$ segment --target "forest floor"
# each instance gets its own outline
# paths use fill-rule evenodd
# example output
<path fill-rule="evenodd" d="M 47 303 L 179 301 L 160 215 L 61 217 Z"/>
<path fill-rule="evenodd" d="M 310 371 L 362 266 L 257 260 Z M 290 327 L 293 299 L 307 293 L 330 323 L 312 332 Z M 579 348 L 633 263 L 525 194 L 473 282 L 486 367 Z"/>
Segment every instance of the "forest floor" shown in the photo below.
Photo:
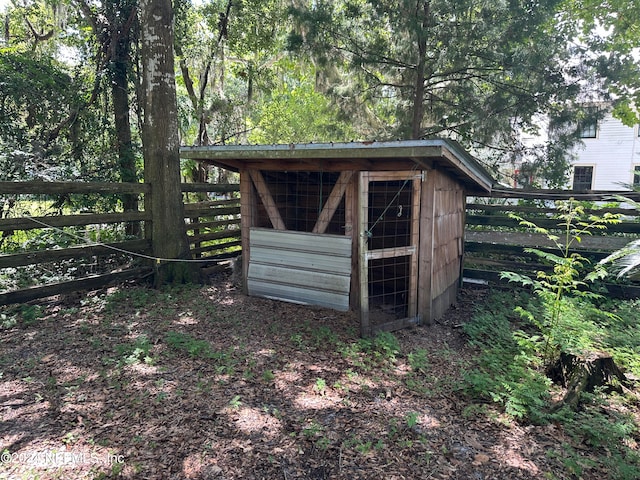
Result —
<path fill-rule="evenodd" d="M 474 355 L 460 326 L 470 319 L 475 305 L 484 301 L 486 290 L 465 289 L 458 304 L 438 324 L 405 330 L 367 342 L 359 339 L 356 315 L 244 296 L 222 276 L 214 285 L 154 290 L 138 286 L 121 287 L 51 302 L 27 311 L 12 326 L 5 314 L 0 355 L 0 453 L 0 479 L 79 479 L 112 478 L 141 479 L 461 479 L 468 480 L 573 478 L 563 465 L 563 446 L 572 442 L 558 425 L 524 426 L 464 396 L 460 382 L 463 368 L 472 368 Z M 597 465 L 583 471 L 581 479 L 605 478 Z"/>

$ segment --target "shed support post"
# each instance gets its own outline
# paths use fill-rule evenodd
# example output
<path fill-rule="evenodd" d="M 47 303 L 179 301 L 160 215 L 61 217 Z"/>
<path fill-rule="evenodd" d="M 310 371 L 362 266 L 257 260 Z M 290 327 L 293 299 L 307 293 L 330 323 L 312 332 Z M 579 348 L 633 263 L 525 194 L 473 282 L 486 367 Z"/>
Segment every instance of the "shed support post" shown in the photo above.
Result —
<path fill-rule="evenodd" d="M 421 191 L 420 228 L 418 280 L 418 313 L 421 323 L 429 325 L 432 323 L 432 287 L 434 236 L 434 210 L 435 204 L 434 200 L 436 176 L 434 170 L 424 171 L 424 178 Z"/>
<path fill-rule="evenodd" d="M 242 259 L 242 290 L 246 295 L 248 291 L 247 283 L 250 253 L 250 229 L 254 226 L 255 198 L 251 177 L 248 170 L 244 169 L 240 171 L 241 229 Z"/>

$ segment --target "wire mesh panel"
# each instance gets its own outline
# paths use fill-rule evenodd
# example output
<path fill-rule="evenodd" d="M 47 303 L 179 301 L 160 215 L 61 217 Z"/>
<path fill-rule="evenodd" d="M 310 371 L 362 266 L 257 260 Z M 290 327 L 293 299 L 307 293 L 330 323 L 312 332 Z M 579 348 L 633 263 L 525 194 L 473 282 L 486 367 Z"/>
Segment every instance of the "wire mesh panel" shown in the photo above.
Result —
<path fill-rule="evenodd" d="M 286 229 L 303 232 L 316 232 L 343 235 L 345 222 L 345 202 L 343 194 L 350 177 L 345 176 L 339 172 L 300 172 L 262 171 L 262 176 Z M 268 228 L 272 226 L 268 210 L 262 205 L 258 205 L 257 214 L 255 226 Z M 335 203 L 331 206 L 331 211 L 322 215 L 329 205 L 331 199 Z M 316 228 L 320 219 L 323 227 L 320 231 Z"/>
<path fill-rule="evenodd" d="M 368 202 L 368 219 L 369 229 L 367 233 L 368 237 L 368 250 L 374 250 L 388 248 L 409 246 L 411 241 L 411 223 L 413 207 L 412 202 L 412 186 L 408 179 L 403 181 L 374 181 L 369 183 Z"/>
<path fill-rule="evenodd" d="M 365 242 L 362 261 L 366 262 L 366 268 L 361 272 L 367 285 L 361 287 L 361 294 L 366 304 L 363 312 L 367 317 L 362 323 L 372 331 L 380 329 L 392 329 L 397 321 L 416 316 L 417 260 L 417 250 L 419 223 L 420 176 L 413 172 L 378 172 L 364 175 L 363 180 L 366 184 L 361 189 L 361 204 L 367 208 L 361 210 L 361 215 L 366 215 L 366 222 L 363 221 Z"/>
<path fill-rule="evenodd" d="M 373 326 L 391 320 L 404 318 L 408 316 L 410 256 L 397 257 L 369 260 L 368 266 L 369 280 L 368 285 L 370 318 Z"/>

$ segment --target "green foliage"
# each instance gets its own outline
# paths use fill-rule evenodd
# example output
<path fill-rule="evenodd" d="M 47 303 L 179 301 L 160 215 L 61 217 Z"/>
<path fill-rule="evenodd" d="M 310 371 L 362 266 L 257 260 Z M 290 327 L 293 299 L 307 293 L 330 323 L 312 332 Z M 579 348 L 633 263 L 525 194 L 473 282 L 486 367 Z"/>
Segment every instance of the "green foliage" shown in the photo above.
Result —
<path fill-rule="evenodd" d="M 510 316 L 490 311 L 482 311 L 475 315 L 472 322 L 465 324 L 464 329 L 469 336 L 471 344 L 480 349 L 477 368 L 466 370 L 463 377 L 465 387 L 468 393 L 501 404 L 509 415 L 519 418 L 539 419 L 548 402 L 550 381 L 539 369 L 540 361 L 537 355 L 539 341 L 535 336 L 531 337 L 522 331 L 512 329 Z M 510 300 L 505 298 L 495 297 L 490 300 L 491 305 Z"/>
<path fill-rule="evenodd" d="M 362 338 L 355 342 L 347 344 L 338 344 L 338 350 L 342 355 L 349 360 L 356 366 L 366 369 L 385 364 L 395 362 L 397 356 L 400 352 L 400 345 L 398 340 L 391 332 L 378 332 L 375 337 L 369 338 Z"/>
<path fill-rule="evenodd" d="M 469 341 L 479 352 L 474 365 L 464 371 L 462 385 L 468 395 L 499 404 L 506 414 L 519 420 L 560 425 L 571 438 L 571 442 L 563 446 L 563 450 L 551 452 L 552 458 L 560 462 L 568 473 L 578 476 L 591 472 L 607 472 L 610 479 L 636 479 L 640 472 L 640 458 L 633 446 L 637 441 L 638 427 L 631 412 L 636 409 L 635 400 L 617 396 L 604 396 L 599 393 L 582 395 L 580 410 L 572 410 L 566 407 L 555 411 L 550 406 L 551 381 L 545 374 L 543 354 L 545 343 L 536 324 L 548 309 L 543 297 L 524 291 L 493 292 L 478 310 L 472 321 L 464 325 Z M 585 352 L 598 351 L 612 354 L 619 366 L 637 375 L 640 357 L 640 312 L 638 300 L 624 301 L 602 300 L 595 306 L 589 298 L 565 296 L 560 303 L 561 313 L 555 334 L 557 341 L 566 351 L 578 354 Z M 593 453 L 585 457 L 584 450 L 585 446 Z M 514 312 L 513 304 L 520 306 Z M 470 410 L 479 411 L 477 407 Z"/>
<path fill-rule="evenodd" d="M 7 309 L 0 314 L 0 330 L 11 328 L 19 324 L 25 327 L 33 325 L 42 317 L 43 313 L 42 307 L 38 305 L 21 304 Z"/>
<path fill-rule="evenodd" d="M 413 373 L 426 373 L 429 365 L 428 352 L 424 349 L 419 349 L 414 352 L 409 353 L 407 357 Z"/>
<path fill-rule="evenodd" d="M 365 339 L 360 339 L 358 342 L 359 347 L 362 352 L 371 357 L 374 362 L 395 361 L 396 357 L 400 352 L 401 348 L 398 339 L 391 332 L 378 332 L 373 338 Z"/>
<path fill-rule="evenodd" d="M 192 357 L 199 358 L 213 358 L 217 356 L 210 344 L 210 343 L 205 340 L 197 339 L 188 334 L 178 332 L 168 331 L 165 338 L 167 344 L 174 349 L 186 352 Z"/>
<path fill-rule="evenodd" d="M 608 472 L 608 478 L 619 480 L 632 480 L 640 477 L 640 455 L 636 449 L 631 448 L 639 430 L 632 414 L 618 411 L 615 407 L 611 408 L 605 397 L 596 394 L 588 396 L 579 412 L 564 408 L 548 417 L 549 421 L 562 424 L 566 433 L 571 437 L 572 442 L 564 447 L 564 454 L 558 455 L 560 460 L 570 472 L 580 476 L 585 470 L 598 466 L 593 460 L 585 461 L 584 454 L 574 446 L 584 444 L 599 454 L 597 458 L 604 471 Z"/>
<path fill-rule="evenodd" d="M 125 365 L 130 365 L 138 363 L 152 364 L 154 361 L 150 353 L 153 347 L 153 345 L 145 334 L 138 336 L 133 343 L 125 343 L 116 345 L 116 350 L 117 356 L 121 358 L 120 362 Z"/>
<path fill-rule="evenodd" d="M 602 278 L 607 274 L 600 265 L 593 266 L 591 271 L 584 273 L 588 260 L 579 253 L 570 251 L 573 245 L 580 242 L 583 236 L 592 234 L 593 230 L 603 230 L 609 225 L 621 222 L 618 215 L 607 212 L 602 216 L 585 213 L 585 207 L 572 199 L 566 202 L 557 202 L 559 235 L 511 213 L 510 217 L 518 220 L 520 225 L 547 236 L 555 245 L 559 254 L 550 253 L 537 249 L 529 248 L 524 251 L 534 254 L 542 261 L 552 266 L 552 272 L 538 271 L 535 278 L 512 272 L 502 272 L 501 278 L 530 287 L 541 299 L 545 308 L 541 315 L 536 315 L 520 307 L 517 309 L 518 313 L 536 326 L 540 331 L 544 340 L 544 355 L 547 361 L 551 361 L 559 352 L 567 348 L 563 340 L 572 336 L 563 334 L 562 318 L 567 312 L 565 300 L 566 296 L 597 299 L 598 295 L 588 291 L 588 283 Z"/>
<path fill-rule="evenodd" d="M 417 424 L 418 423 L 419 415 L 417 412 L 409 412 L 405 414 L 405 420 L 408 428 L 410 429 L 414 428 Z"/>
<path fill-rule="evenodd" d="M 265 144 L 346 141 L 353 139 L 356 134 L 347 122 L 339 120 L 339 111 L 335 105 L 331 105 L 330 100 L 315 89 L 314 80 L 310 73 L 301 74 L 296 78 L 290 78 L 258 103 L 255 108 L 254 114 L 253 129 L 248 139 L 252 143 L 261 143 Z M 288 67 L 295 73 L 296 66 L 290 63 Z"/>

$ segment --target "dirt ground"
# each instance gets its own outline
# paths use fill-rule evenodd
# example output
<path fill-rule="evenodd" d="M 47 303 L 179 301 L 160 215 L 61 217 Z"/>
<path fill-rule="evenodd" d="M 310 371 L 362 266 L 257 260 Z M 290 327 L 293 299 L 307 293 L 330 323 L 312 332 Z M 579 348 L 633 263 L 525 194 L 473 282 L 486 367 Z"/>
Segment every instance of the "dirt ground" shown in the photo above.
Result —
<path fill-rule="evenodd" d="M 156 291 L 133 285 L 48 302 L 37 317 L 0 331 L 0 452 L 0 478 L 79 479 L 83 478 L 172 479 L 455 479 L 473 480 L 570 478 L 561 467 L 563 442 L 570 442 L 558 426 L 523 426 L 496 415 L 477 414 L 481 407 L 463 396 L 459 382 L 462 368 L 471 364 L 473 357 L 460 326 L 469 319 L 475 303 L 483 302 L 486 290 L 465 289 L 458 304 L 438 324 L 396 332 L 401 349 L 395 356 L 383 348 L 367 350 L 358 340 L 355 315 L 243 296 L 222 276 L 213 285 Z M 583 479 L 604 477 L 593 467 Z"/>

